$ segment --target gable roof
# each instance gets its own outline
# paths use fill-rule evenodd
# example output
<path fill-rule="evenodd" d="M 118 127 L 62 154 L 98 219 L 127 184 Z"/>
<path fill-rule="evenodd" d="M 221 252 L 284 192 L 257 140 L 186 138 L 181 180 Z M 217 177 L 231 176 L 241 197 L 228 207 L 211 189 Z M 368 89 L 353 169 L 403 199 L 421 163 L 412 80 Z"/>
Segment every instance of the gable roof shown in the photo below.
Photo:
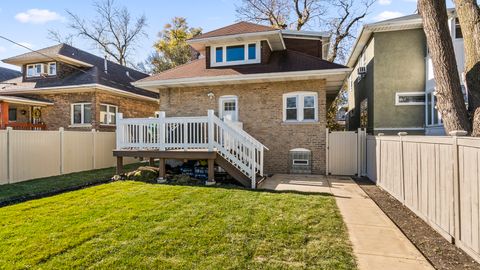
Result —
<path fill-rule="evenodd" d="M 216 37 L 233 35 L 242 34 L 262 32 L 278 31 L 278 29 L 268 26 L 242 21 L 237 23 L 226 26 L 197 36 L 190 39 L 191 40 L 195 40 Z"/>
<path fill-rule="evenodd" d="M 18 77 L 19 77 L 22 75 L 21 72 L 14 70 L 6 68 L 0 67 L 0 82 L 12 79 Z"/>
<path fill-rule="evenodd" d="M 32 90 L 39 88 L 82 85 L 97 84 L 113 88 L 136 95 L 152 98 L 158 98 L 158 94 L 135 87 L 130 83 L 148 77 L 148 74 L 143 73 L 131 68 L 120 65 L 111 61 L 107 61 L 107 72 L 104 72 L 105 59 L 66 44 L 59 44 L 54 46 L 49 47 L 33 52 L 26 53 L 3 60 L 5 62 L 20 65 L 37 61 L 42 61 L 54 60 L 65 63 L 75 68 L 77 70 L 66 77 L 53 80 L 40 80 L 34 83 Z"/>

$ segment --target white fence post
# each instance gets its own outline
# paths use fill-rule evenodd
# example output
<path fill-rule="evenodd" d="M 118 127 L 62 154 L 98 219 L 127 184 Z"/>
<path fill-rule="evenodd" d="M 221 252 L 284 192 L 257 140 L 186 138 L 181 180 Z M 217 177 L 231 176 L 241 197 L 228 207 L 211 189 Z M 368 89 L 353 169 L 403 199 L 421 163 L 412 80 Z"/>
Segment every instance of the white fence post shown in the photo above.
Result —
<path fill-rule="evenodd" d="M 63 175 L 64 173 L 64 155 L 65 157 L 64 148 L 65 148 L 64 141 L 64 128 L 62 127 L 59 128 L 60 142 L 60 174 Z"/>
<path fill-rule="evenodd" d="M 400 136 L 400 176 L 402 188 L 401 191 L 402 194 L 401 195 L 402 202 L 405 206 L 405 197 L 406 199 L 405 192 L 405 182 L 404 169 L 405 171 L 404 164 L 404 160 L 403 141 L 403 137 L 409 134 L 406 132 L 400 132 L 399 131 L 398 136 Z"/>
<path fill-rule="evenodd" d="M 208 147 L 209 151 L 213 151 L 214 137 L 214 121 L 213 123 L 214 115 L 214 111 L 212 110 L 208 110 Z"/>
<path fill-rule="evenodd" d="M 95 152 L 96 146 L 96 130 L 94 129 L 91 130 L 92 134 L 92 145 L 93 149 L 92 154 L 93 154 L 92 157 L 92 170 L 96 168 L 96 156 Z"/>
<path fill-rule="evenodd" d="M 7 183 L 10 184 L 13 180 L 13 157 L 12 144 L 11 142 L 13 134 L 12 133 L 13 130 L 12 127 L 8 127 L 6 128 L 7 132 L 7 168 L 8 172 L 7 173 Z"/>
<path fill-rule="evenodd" d="M 122 145 L 121 145 L 124 139 L 123 137 L 124 131 L 124 126 L 122 122 L 123 117 L 123 113 L 117 113 L 116 116 L 116 148 L 117 150 L 121 149 Z"/>
<path fill-rule="evenodd" d="M 454 192 L 453 196 L 454 204 L 454 209 L 453 213 L 454 217 L 454 239 L 460 240 L 460 230 L 461 220 L 460 216 L 461 212 L 460 203 L 460 189 L 459 160 L 458 141 L 458 137 L 467 135 L 467 131 L 453 131 L 449 133 L 452 137 L 453 143 L 452 141 L 453 161 L 453 190 Z M 454 241 L 457 242 L 459 241 Z"/>
<path fill-rule="evenodd" d="M 329 175 L 329 128 L 326 128 L 326 175 Z"/>
<path fill-rule="evenodd" d="M 160 150 L 163 151 L 167 148 L 165 146 L 166 140 L 166 125 L 165 120 L 166 114 L 164 111 L 160 111 L 159 114 L 158 141 Z"/>

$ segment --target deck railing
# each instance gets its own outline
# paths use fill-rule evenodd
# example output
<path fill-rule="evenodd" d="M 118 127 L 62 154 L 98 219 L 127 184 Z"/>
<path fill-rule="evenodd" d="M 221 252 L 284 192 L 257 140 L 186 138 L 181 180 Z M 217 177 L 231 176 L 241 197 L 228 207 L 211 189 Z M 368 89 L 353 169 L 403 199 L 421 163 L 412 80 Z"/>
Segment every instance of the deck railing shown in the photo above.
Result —
<path fill-rule="evenodd" d="M 215 116 L 213 110 L 209 110 L 207 116 L 201 117 L 166 117 L 164 112 L 161 111 L 158 118 L 132 118 L 124 119 L 122 114 L 117 114 L 117 149 L 148 150 L 158 150 L 162 151 L 171 150 L 182 150 L 187 151 L 203 149 L 207 149 L 210 151 L 215 151 L 222 156 L 241 171 L 252 180 L 252 187 L 255 187 L 255 179 L 257 173 L 263 176 L 263 164 L 264 150 L 268 149 L 245 131 L 231 124 L 225 122 Z"/>

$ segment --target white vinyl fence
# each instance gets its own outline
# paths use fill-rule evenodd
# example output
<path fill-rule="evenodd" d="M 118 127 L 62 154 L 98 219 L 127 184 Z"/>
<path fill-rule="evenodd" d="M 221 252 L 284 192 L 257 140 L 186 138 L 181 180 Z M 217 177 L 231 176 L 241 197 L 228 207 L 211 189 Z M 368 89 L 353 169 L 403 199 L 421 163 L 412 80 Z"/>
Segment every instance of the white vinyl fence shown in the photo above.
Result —
<path fill-rule="evenodd" d="M 480 138 L 460 137 L 406 136 L 367 136 L 366 163 L 368 177 L 414 212 L 445 237 L 467 252 L 478 261 L 480 261 L 480 210 L 479 206 L 480 188 Z"/>
<path fill-rule="evenodd" d="M 114 132 L 99 132 L 93 131 L 89 132 L 67 131 L 61 129 L 57 131 L 29 131 L 6 129 L 8 130 L 0 130 L 0 185 L 19 182 L 33 179 L 89 170 L 112 167 L 116 165 L 116 160 L 113 156 L 112 151 L 115 147 L 116 138 Z M 125 162 L 130 163 L 136 161 L 133 159 L 126 159 Z"/>

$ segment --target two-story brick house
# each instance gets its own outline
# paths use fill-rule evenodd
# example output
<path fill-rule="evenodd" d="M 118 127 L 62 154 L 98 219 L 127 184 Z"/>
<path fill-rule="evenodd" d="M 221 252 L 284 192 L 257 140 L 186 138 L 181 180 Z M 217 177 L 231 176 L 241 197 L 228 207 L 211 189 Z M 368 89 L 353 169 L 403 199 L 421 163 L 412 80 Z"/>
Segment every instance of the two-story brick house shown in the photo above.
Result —
<path fill-rule="evenodd" d="M 198 36 L 188 41 L 193 48 L 200 53 L 200 58 L 189 63 L 135 82 L 135 86 L 160 94 L 160 111 L 164 111 L 167 117 L 189 117 L 206 115 L 207 110 L 213 110 L 220 119 L 232 121 L 269 149 L 265 154 L 265 173 L 282 173 L 295 172 L 296 168 L 303 167 L 302 171 L 310 171 L 317 174 L 324 174 L 326 170 L 326 114 L 327 104 L 335 98 L 349 69 L 344 66 L 326 61 L 325 58 L 328 51 L 329 35 L 325 33 L 304 31 L 280 30 L 267 26 L 244 22 L 240 22 Z M 307 153 L 303 158 L 292 158 L 291 152 Z"/>
<path fill-rule="evenodd" d="M 0 128 L 12 127 L 16 129 L 43 129 L 54 130 L 61 127 L 72 130 L 88 130 L 93 129 L 109 131 L 114 130 L 116 114 L 120 112 L 131 117 L 153 117 L 158 109 L 158 94 L 132 86 L 131 82 L 148 77 L 148 75 L 127 67 L 122 66 L 97 56 L 65 44 L 54 46 L 16 56 L 3 60 L 3 62 L 21 67 L 22 73 L 20 77 L 5 81 L 0 86 Z"/>

